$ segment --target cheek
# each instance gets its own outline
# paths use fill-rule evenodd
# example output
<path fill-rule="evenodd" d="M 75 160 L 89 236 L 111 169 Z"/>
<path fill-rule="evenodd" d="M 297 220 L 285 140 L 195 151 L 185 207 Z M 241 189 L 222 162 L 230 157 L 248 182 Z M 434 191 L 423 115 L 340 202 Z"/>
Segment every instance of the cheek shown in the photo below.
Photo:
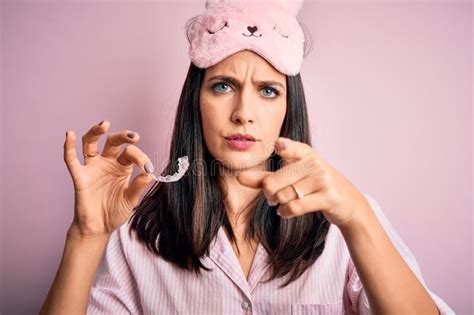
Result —
<path fill-rule="evenodd" d="M 201 103 L 200 109 L 201 111 L 201 118 L 202 116 L 204 130 L 209 129 L 215 129 L 219 123 L 220 119 L 219 120 L 220 115 L 221 115 L 216 107 L 208 103 Z"/>
<path fill-rule="evenodd" d="M 262 143 L 266 155 L 271 155 L 274 149 L 274 144 L 276 140 L 279 136 L 286 113 L 286 102 L 275 109 L 265 113 L 265 119 L 261 119 Z"/>
<path fill-rule="evenodd" d="M 273 138 L 278 137 L 281 128 L 286 114 L 286 102 L 279 104 L 274 104 L 278 106 L 276 106 L 270 110 L 265 112 L 264 117 L 261 121 L 262 130 L 267 137 Z"/>
<path fill-rule="evenodd" d="M 224 128 L 223 127 L 224 122 L 226 121 L 224 117 L 225 113 L 223 112 L 222 107 L 207 99 L 203 98 L 201 99 L 200 108 L 202 121 L 203 131 L 203 135 L 206 143 L 209 149 L 211 149 L 221 135 L 220 134 Z"/>

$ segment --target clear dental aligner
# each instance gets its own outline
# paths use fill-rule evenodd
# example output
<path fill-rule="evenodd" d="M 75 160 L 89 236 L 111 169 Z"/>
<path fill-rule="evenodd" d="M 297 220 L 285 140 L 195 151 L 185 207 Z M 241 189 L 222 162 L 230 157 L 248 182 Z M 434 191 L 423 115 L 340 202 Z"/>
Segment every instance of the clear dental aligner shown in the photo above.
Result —
<path fill-rule="evenodd" d="M 172 175 L 168 175 L 164 177 L 159 175 L 157 177 L 155 173 L 152 174 L 154 179 L 157 181 L 166 182 L 174 182 L 179 180 L 185 173 L 189 167 L 189 165 L 188 156 L 185 156 L 178 158 L 178 171 Z"/>

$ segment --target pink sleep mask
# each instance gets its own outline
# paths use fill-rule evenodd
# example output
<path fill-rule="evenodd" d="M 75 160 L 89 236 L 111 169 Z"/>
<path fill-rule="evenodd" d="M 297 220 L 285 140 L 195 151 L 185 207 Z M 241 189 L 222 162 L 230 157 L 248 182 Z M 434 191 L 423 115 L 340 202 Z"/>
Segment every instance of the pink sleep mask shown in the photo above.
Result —
<path fill-rule="evenodd" d="M 294 75 L 299 74 L 307 45 L 304 37 L 308 37 L 296 17 L 303 4 L 303 0 L 207 0 L 205 6 L 206 10 L 202 14 L 192 17 L 186 24 L 186 34 L 190 44 L 188 52 L 192 63 L 200 68 L 207 68 L 216 64 L 232 54 L 245 49 L 253 51 L 265 59 L 278 71 L 287 75 Z"/>

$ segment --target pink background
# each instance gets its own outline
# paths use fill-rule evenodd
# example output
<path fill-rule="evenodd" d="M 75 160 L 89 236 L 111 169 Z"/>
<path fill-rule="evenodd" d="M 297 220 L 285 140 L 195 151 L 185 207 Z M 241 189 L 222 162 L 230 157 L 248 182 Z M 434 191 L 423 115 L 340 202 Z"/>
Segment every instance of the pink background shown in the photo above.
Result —
<path fill-rule="evenodd" d="M 313 35 L 313 50 L 305 60 L 301 72 L 309 105 L 315 149 L 353 182 L 360 190 L 373 196 L 416 257 L 428 286 L 459 314 L 473 314 L 472 297 L 473 266 L 472 209 L 472 3 L 465 1 L 306 1 L 299 17 Z M 1 123 L 0 134 L 1 278 L 1 314 L 37 313 L 52 282 L 62 255 L 66 231 L 73 216 L 73 187 L 63 160 L 63 145 L 65 130 L 71 127 L 80 138 L 90 126 L 106 119 L 111 121 L 111 131 L 130 129 L 140 133 L 139 146 L 161 166 L 169 148 L 173 115 L 189 63 L 184 25 L 187 19 L 203 10 L 205 1 L 61 1 L 1 1 Z"/>

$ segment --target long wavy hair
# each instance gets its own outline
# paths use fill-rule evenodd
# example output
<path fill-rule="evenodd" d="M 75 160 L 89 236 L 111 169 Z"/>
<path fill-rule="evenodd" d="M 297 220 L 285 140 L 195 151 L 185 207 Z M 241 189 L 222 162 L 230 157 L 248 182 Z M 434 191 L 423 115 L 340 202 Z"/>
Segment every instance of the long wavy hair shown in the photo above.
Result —
<path fill-rule="evenodd" d="M 168 162 L 161 175 L 172 174 L 177 171 L 177 158 L 187 155 L 189 159 L 190 167 L 186 173 L 179 181 L 170 183 L 156 182 L 148 191 L 132 213 L 129 232 L 136 231 L 138 240 L 144 243 L 151 252 L 180 267 L 200 275 L 202 269 L 209 271 L 200 261 L 200 256 L 209 255 L 209 245 L 223 225 L 230 239 L 238 248 L 233 230 L 229 220 L 224 202 L 227 195 L 227 189 L 212 168 L 219 165 L 207 149 L 203 136 L 203 128 L 199 103 L 200 88 L 205 71 L 191 63 L 183 87 L 176 112 Z M 268 281 L 288 275 L 286 282 L 280 287 L 284 287 L 301 276 L 306 269 L 322 254 L 330 224 L 321 211 L 313 212 L 300 216 L 282 220 L 276 213 L 276 206 L 269 206 L 262 191 L 251 204 L 252 209 L 249 213 L 249 224 L 245 234 L 246 239 L 257 237 L 269 254 L 267 264 L 271 264 L 272 272 Z M 294 76 L 286 76 L 287 90 L 287 111 L 279 135 L 311 145 L 307 109 L 301 77 L 299 73 Z M 282 167 L 284 163 L 274 151 L 268 160 L 269 170 L 274 171 Z"/>

